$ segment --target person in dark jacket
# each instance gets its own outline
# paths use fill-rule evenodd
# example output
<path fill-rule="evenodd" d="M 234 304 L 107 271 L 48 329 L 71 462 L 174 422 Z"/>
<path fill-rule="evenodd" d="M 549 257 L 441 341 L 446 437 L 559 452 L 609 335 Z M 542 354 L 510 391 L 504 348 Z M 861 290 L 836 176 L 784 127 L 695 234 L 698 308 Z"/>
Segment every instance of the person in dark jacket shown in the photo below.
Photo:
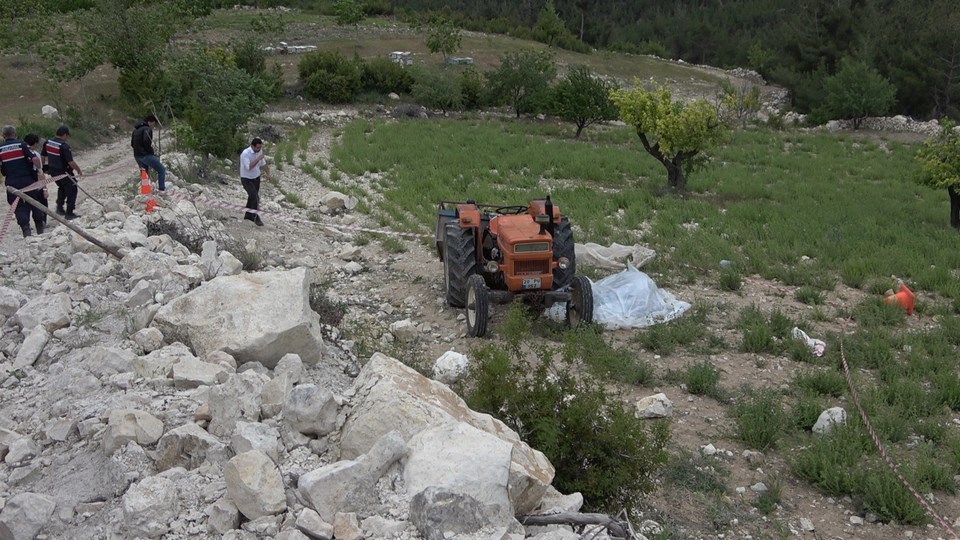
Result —
<path fill-rule="evenodd" d="M 155 115 L 149 115 L 141 122 L 136 125 L 131 138 L 131 143 L 135 159 L 140 168 L 149 171 L 152 167 L 157 173 L 158 191 L 165 191 L 166 186 L 165 181 L 165 177 L 166 171 L 160 160 L 155 153 L 152 142 L 153 134 L 153 128 L 157 125 L 158 121 Z"/>
<path fill-rule="evenodd" d="M 48 167 L 44 170 L 53 177 L 68 175 L 56 181 L 58 189 L 56 203 L 56 213 L 72 220 L 79 217 L 74 211 L 76 206 L 78 191 L 76 176 L 82 176 L 82 172 L 73 157 L 71 148 L 68 142 L 70 135 L 69 126 L 62 125 L 57 129 L 55 137 L 46 141 L 40 154 Z"/>
<path fill-rule="evenodd" d="M 17 138 L 16 127 L 7 124 L 2 129 L 3 142 L 0 146 L 0 171 L 4 175 L 6 185 L 14 188 L 21 189 L 35 183 L 39 177 L 38 171 L 42 168 L 40 159 L 34 155 L 27 144 Z M 16 221 L 21 228 L 24 237 L 31 236 L 30 218 L 32 207 L 21 200 L 17 206 L 15 212 Z M 24 193 L 34 198 L 42 194 L 42 188 Z M 12 205 L 17 198 L 13 193 L 7 192 L 8 203 Z"/>
<path fill-rule="evenodd" d="M 45 230 L 47 215 L 41 209 L 31 207 L 31 211 L 37 234 L 42 234 Z M 34 133 L 29 133 L 22 139 L 30 148 L 35 158 L 41 159 L 40 144 L 40 137 Z M 37 191 L 31 191 L 32 197 L 44 207 L 48 207 L 48 188 L 45 186 Z M 35 168 L 34 173 L 37 179 L 41 179 L 44 175 L 40 173 L 46 172 Z"/>

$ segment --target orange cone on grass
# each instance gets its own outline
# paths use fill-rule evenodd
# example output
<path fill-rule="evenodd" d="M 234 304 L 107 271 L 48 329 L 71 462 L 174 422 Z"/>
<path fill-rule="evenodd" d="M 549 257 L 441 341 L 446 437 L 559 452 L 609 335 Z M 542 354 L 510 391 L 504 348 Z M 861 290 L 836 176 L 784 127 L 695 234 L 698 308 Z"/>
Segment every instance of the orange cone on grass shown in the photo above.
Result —
<path fill-rule="evenodd" d="M 885 303 L 898 306 L 906 310 L 908 315 L 913 315 L 915 308 L 915 295 L 906 285 L 901 283 L 899 291 L 895 294 L 887 296 L 883 299 Z"/>

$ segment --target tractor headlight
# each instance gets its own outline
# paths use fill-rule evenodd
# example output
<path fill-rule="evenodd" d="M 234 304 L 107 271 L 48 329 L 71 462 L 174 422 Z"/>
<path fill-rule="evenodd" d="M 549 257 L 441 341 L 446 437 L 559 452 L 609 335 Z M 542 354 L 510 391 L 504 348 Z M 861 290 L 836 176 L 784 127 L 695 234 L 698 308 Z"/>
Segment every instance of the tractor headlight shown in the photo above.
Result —
<path fill-rule="evenodd" d="M 566 257 L 560 257 L 558 260 L 558 267 L 561 269 L 566 269 L 568 268 L 570 264 L 570 260 Z"/>
<path fill-rule="evenodd" d="M 491 260 L 486 263 L 486 271 L 489 273 L 494 273 L 499 271 L 499 264 L 495 261 Z"/>

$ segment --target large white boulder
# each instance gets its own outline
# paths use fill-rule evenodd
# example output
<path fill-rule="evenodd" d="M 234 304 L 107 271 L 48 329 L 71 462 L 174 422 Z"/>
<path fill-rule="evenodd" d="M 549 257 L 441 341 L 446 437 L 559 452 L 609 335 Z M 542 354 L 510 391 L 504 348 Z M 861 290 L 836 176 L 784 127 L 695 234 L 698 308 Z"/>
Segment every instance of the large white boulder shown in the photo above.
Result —
<path fill-rule="evenodd" d="M 65 293 L 37 297 L 27 302 L 15 313 L 16 321 L 22 328 L 27 329 L 40 325 L 49 332 L 69 326 L 72 307 L 70 296 Z"/>
<path fill-rule="evenodd" d="M 470 410 L 460 397 L 445 385 L 425 377 L 395 359 L 376 353 L 365 365 L 353 385 L 353 406 L 347 413 L 341 436 L 340 459 L 352 459 L 367 452 L 381 436 L 390 431 L 397 429 L 406 441 L 424 429 L 446 424 L 463 422 L 495 436 L 512 445 L 509 485 L 510 499 L 516 514 L 530 513 L 536 506 L 553 479 L 554 468 L 543 454 L 527 445 L 513 430 L 491 416 Z"/>
<path fill-rule="evenodd" d="M 228 496 L 244 516 L 252 520 L 265 516 L 278 514 L 287 509 L 285 491 L 280 473 L 273 461 L 264 452 L 257 450 L 252 450 L 235 456 L 224 466 L 224 475 Z"/>
<path fill-rule="evenodd" d="M 27 492 L 16 495 L 9 499 L 0 513 L 0 538 L 10 538 L 14 540 L 27 539 L 33 539 L 49 521 L 56 507 L 55 501 L 49 497 L 41 494 Z"/>
<path fill-rule="evenodd" d="M 147 412 L 133 409 L 117 409 L 110 411 L 108 418 L 108 424 L 103 437 L 103 447 L 106 455 L 110 455 L 121 447 L 132 441 L 142 446 L 152 445 L 158 441 L 163 433 L 163 422 Z"/>
<path fill-rule="evenodd" d="M 841 407 L 833 407 L 823 411 L 819 416 L 816 422 L 812 428 L 813 432 L 821 435 L 825 435 L 831 432 L 835 426 L 845 424 L 847 415 L 845 410 Z"/>
<path fill-rule="evenodd" d="M 124 495 L 122 501 L 122 509 L 127 532 L 129 538 L 156 538 L 165 534 L 169 529 L 169 525 L 179 514 L 179 500 L 176 487 L 170 479 L 160 476 L 151 476 L 130 487 Z"/>
<path fill-rule="evenodd" d="M 272 369 L 279 359 L 278 351 L 297 353 L 306 365 L 315 365 L 325 349 L 321 335 L 318 316 L 309 306 L 310 275 L 304 267 L 288 271 L 274 271 L 218 277 L 175 299 L 160 309 L 152 323 L 171 341 L 180 341 L 189 345 L 197 355 L 202 356 L 212 351 L 221 350 L 231 354 L 239 363 L 258 362 Z"/>

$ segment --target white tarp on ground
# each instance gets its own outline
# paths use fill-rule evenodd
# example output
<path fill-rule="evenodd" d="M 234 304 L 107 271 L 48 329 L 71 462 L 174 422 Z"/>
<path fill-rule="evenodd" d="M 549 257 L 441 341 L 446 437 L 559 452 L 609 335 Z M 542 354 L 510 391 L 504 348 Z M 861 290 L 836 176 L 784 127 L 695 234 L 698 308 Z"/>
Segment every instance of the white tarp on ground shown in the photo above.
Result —
<path fill-rule="evenodd" d="M 676 319 L 692 306 L 675 298 L 673 294 L 659 288 L 649 276 L 629 264 L 625 270 L 593 283 L 594 309 L 594 321 L 608 329 L 629 328 L 643 328 Z"/>
<path fill-rule="evenodd" d="M 646 247 L 637 244 L 630 246 L 614 243 L 607 247 L 595 243 L 577 244 L 574 245 L 577 265 L 616 270 L 622 269 L 625 263 L 630 262 L 636 268 L 641 268 L 655 257 L 656 252 Z"/>

